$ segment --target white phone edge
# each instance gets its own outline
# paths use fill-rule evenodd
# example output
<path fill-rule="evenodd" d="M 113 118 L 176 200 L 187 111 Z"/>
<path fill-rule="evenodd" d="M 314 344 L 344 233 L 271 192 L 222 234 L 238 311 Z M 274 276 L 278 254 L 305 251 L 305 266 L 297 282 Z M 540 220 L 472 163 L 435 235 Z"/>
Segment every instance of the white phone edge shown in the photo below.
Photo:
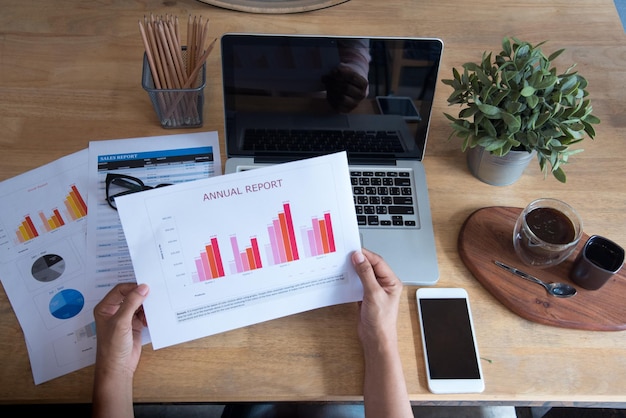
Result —
<path fill-rule="evenodd" d="M 484 376 L 481 364 L 469 298 L 467 291 L 462 288 L 419 288 L 416 292 L 416 299 L 422 346 L 427 382 L 429 390 L 435 394 L 476 393 L 484 392 L 485 387 Z M 443 298 L 460 298 L 465 299 L 469 315 L 472 334 L 475 350 L 476 359 L 478 366 L 480 379 L 431 379 L 422 319 L 422 315 L 420 303 L 420 299 L 435 298 Z"/>

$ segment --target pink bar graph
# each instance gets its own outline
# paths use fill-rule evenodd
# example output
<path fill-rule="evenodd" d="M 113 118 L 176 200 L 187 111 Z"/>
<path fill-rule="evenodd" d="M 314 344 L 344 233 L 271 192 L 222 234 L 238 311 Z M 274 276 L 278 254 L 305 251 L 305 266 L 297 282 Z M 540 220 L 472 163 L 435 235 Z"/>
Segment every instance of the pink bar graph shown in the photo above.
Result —
<path fill-rule="evenodd" d="M 270 244 L 270 249 L 271 253 L 268 258 L 273 265 L 297 260 L 300 258 L 296 241 L 290 204 L 285 202 L 283 205 L 283 211 L 278 213 L 277 217 L 273 219 L 271 224 L 267 228 Z"/>
<path fill-rule="evenodd" d="M 221 254 L 217 238 L 212 237 L 209 244 L 206 245 L 204 250 L 195 260 L 197 275 L 200 282 L 225 276 Z"/>
<path fill-rule="evenodd" d="M 244 273 L 268 266 L 278 265 L 299 260 L 301 256 L 296 239 L 292 209 L 289 202 L 284 202 L 280 211 L 270 220 L 265 229 L 267 233 L 267 239 L 263 236 L 260 244 L 258 236 L 253 235 L 248 238 L 242 239 L 234 234 L 228 237 L 229 247 L 232 257 L 228 262 L 229 274 L 236 274 Z M 303 243 L 308 247 L 303 249 L 306 256 L 319 255 L 336 252 L 330 212 L 322 217 L 314 217 L 303 236 Z M 200 282 L 225 276 L 221 252 L 217 237 L 213 237 L 210 242 L 195 260 L 194 282 Z"/>
<path fill-rule="evenodd" d="M 250 245 L 242 250 L 239 246 L 236 236 L 231 236 L 230 239 L 232 249 L 234 257 L 234 263 L 231 263 L 231 270 L 233 274 L 237 273 L 241 273 L 261 268 L 263 266 L 256 236 L 250 239 Z"/>
<path fill-rule="evenodd" d="M 302 238 L 306 248 L 305 256 L 310 257 L 336 252 L 336 247 L 332 221 L 330 213 L 325 213 L 323 218 L 313 217 L 311 220 L 311 227 L 302 227 L 301 232 Z"/>

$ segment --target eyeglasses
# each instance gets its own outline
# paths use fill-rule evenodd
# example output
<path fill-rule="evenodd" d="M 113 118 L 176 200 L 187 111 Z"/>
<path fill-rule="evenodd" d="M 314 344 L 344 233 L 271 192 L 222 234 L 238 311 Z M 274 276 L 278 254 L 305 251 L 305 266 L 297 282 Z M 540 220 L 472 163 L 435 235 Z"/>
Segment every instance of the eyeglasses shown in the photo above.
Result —
<path fill-rule="evenodd" d="M 107 173 L 106 181 L 106 200 L 110 207 L 116 210 L 115 198 L 121 196 L 170 185 L 172 184 L 160 184 L 156 186 L 147 186 L 139 179 L 128 175 Z"/>

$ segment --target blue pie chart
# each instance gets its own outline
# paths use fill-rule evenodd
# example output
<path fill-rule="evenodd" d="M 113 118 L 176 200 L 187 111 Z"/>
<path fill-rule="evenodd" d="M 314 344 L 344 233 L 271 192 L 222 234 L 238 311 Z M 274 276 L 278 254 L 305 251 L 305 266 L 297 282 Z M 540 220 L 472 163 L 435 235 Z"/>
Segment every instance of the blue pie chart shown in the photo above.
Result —
<path fill-rule="evenodd" d="M 65 289 L 54 296 L 49 303 L 49 309 L 51 314 L 58 319 L 68 319 L 73 317 L 80 313 L 85 304 L 84 296 L 78 291 L 74 289 Z"/>

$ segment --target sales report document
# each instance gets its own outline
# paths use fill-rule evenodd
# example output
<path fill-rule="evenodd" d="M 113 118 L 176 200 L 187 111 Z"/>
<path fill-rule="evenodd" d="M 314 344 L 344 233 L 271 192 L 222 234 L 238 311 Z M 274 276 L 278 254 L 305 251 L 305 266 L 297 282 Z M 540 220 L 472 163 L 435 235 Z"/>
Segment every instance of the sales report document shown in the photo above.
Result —
<path fill-rule="evenodd" d="M 144 304 L 153 345 L 156 349 L 312 309 L 361 300 L 363 293 L 360 281 L 351 263 L 351 253 L 360 249 L 360 238 L 354 207 L 346 154 L 343 152 L 170 186 L 120 197 L 116 202 L 138 283 L 147 283 L 151 290 Z"/>
<path fill-rule="evenodd" d="M 118 213 L 107 203 L 105 180 L 108 173 L 132 176 L 142 181 L 145 185 L 153 187 L 162 184 L 174 184 L 221 175 L 221 163 L 217 131 L 193 133 L 100 141 L 91 141 L 89 147 L 89 223 L 87 229 L 87 255 L 90 272 L 87 276 L 102 298 L 117 283 L 135 281 L 133 268 Z"/>

